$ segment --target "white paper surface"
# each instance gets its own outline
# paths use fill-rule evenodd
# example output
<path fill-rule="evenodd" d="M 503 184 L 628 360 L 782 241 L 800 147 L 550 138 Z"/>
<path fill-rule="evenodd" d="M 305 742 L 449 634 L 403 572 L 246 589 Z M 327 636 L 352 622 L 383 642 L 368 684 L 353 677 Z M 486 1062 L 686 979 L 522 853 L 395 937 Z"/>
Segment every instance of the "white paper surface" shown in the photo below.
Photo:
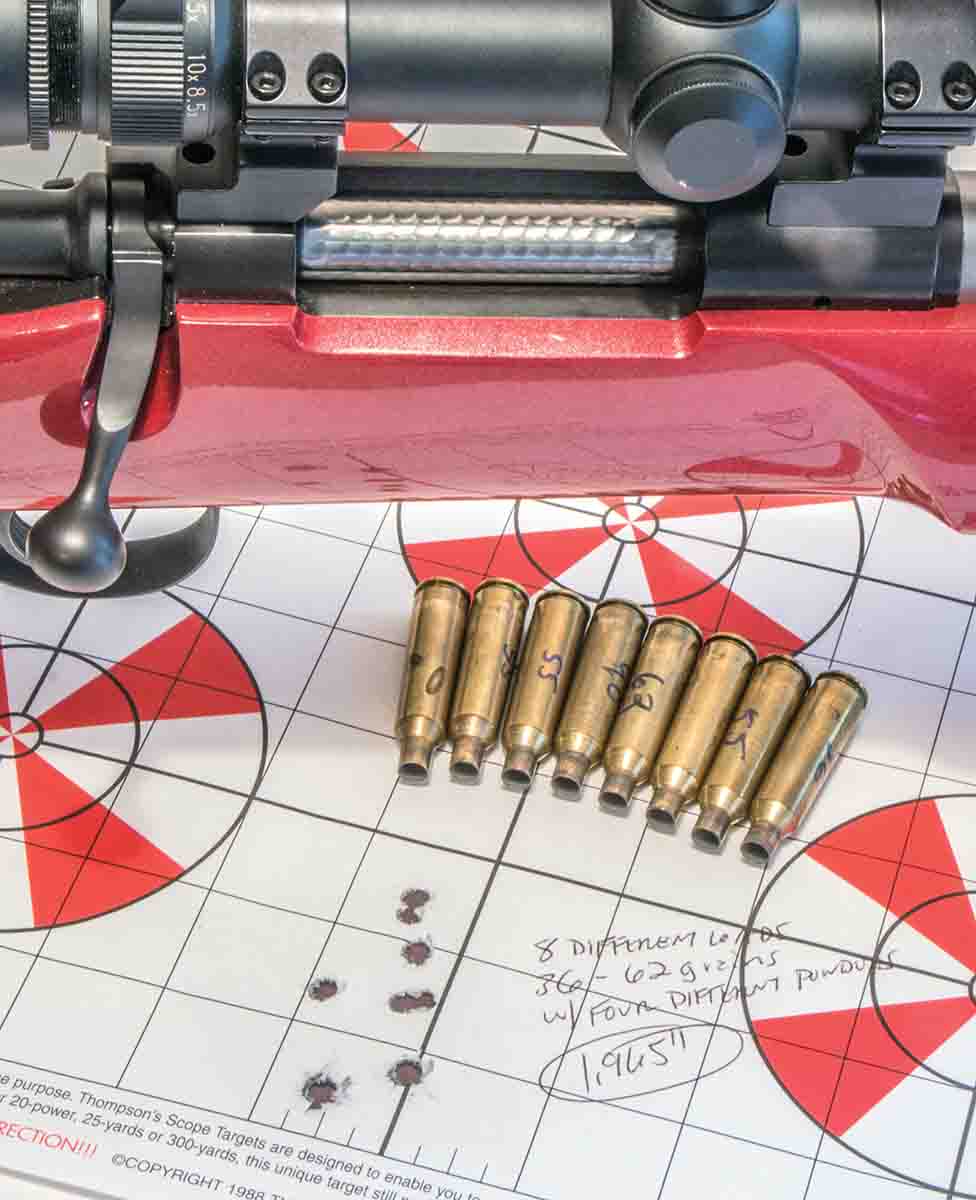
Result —
<path fill-rule="evenodd" d="M 46 1180 L 117 1198 L 367 1196 L 370 1200 L 618 1197 L 903 1200 L 935 1194 L 976 1195 L 973 1137 L 976 826 L 976 632 L 976 545 L 911 508 L 877 500 L 610 498 L 228 511 L 214 560 L 175 594 L 115 605 L 0 595 L 0 658 L 8 719 L 0 775 L 0 1162 L 4 1196 Z M 501 789 L 497 750 L 477 791 L 450 786 L 442 754 L 429 789 L 398 787 L 390 732 L 414 577 L 449 573 L 471 583 L 496 570 L 537 591 L 553 579 L 592 598 L 617 593 L 799 654 L 810 670 L 854 669 L 873 693 L 866 724 L 810 821 L 764 876 L 740 864 L 736 836 L 720 859 L 692 850 L 687 817 L 675 840 L 644 832 L 643 798 L 622 818 L 597 810 L 598 773 L 576 805 L 552 798 L 544 771 L 524 798 Z M 35 158 L 11 156 L 7 176 L 47 177 Z M 400 1064 L 416 1064 L 423 1079 L 407 1089 L 390 1077 Z M 313 1108 L 303 1094 L 314 1077 L 332 1102 Z M 423 943 L 431 952 L 420 966 L 406 961 L 404 949 Z M 410 907 L 403 894 L 423 890 L 430 900 Z"/>

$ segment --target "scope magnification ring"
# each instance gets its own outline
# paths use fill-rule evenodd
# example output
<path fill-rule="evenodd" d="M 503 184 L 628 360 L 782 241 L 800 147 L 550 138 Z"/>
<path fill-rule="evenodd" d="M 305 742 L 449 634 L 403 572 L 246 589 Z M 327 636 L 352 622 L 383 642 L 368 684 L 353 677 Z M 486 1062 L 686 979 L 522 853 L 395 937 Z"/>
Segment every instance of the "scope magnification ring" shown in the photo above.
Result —
<path fill-rule="evenodd" d="M 51 106 L 50 101 L 50 52 L 49 29 L 49 0 L 28 0 L 28 129 L 30 146 L 34 150 L 47 150 L 50 145 Z"/>
<path fill-rule="evenodd" d="M 111 137 L 115 145 L 179 145 L 183 140 L 184 95 L 184 20 L 182 0 L 153 0 L 151 19 L 147 20 L 146 4 L 137 0 L 123 0 L 113 11 L 111 35 Z"/>

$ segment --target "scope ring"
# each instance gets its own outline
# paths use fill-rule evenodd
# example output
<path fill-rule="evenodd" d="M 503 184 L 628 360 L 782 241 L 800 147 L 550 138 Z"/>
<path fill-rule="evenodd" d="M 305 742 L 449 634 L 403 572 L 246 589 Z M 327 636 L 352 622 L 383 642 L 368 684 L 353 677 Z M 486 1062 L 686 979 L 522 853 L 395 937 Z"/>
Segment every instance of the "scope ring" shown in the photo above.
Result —
<path fill-rule="evenodd" d="M 51 105 L 50 100 L 50 81 L 51 67 L 49 23 L 49 0 L 28 0 L 28 123 L 29 143 L 32 150 L 47 150 L 50 146 Z"/>
<path fill-rule="evenodd" d="M 128 542 L 126 565 L 122 575 L 108 588 L 89 597 L 90 599 L 131 597 L 149 594 L 173 587 L 181 582 L 206 562 L 214 547 L 219 529 L 219 509 L 211 507 L 188 526 L 170 533 Z M 59 589 L 42 580 L 33 572 L 26 559 L 27 543 L 30 527 L 16 512 L 4 511 L 0 513 L 0 583 L 32 593 L 82 599 L 79 595 Z"/>

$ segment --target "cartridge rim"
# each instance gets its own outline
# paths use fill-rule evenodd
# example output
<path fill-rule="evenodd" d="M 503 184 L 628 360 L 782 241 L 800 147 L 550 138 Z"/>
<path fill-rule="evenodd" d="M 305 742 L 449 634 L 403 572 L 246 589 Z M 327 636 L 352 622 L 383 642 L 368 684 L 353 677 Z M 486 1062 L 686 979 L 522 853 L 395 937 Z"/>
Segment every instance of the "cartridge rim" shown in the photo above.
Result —
<path fill-rule="evenodd" d="M 730 641 L 736 643 L 746 649 L 750 654 L 755 662 L 759 662 L 759 656 L 753 644 L 743 637 L 739 635 L 730 633 L 720 632 L 711 635 L 705 639 L 703 648 L 717 641 Z"/>
<path fill-rule="evenodd" d="M 818 676 L 817 683 L 822 679 L 838 679 L 851 685 L 861 696 L 866 708 L 869 702 L 869 693 L 866 687 L 857 679 L 853 676 L 842 671 L 834 670 L 829 670 Z"/>
<path fill-rule="evenodd" d="M 531 786 L 538 763 L 538 756 L 529 749 L 524 747 L 514 747 L 507 753 L 501 777 L 503 785 L 510 790 L 524 791 Z"/>
<path fill-rule="evenodd" d="M 704 640 L 704 634 L 700 627 L 694 622 L 684 617 L 675 615 L 664 615 L 666 616 L 656 617 L 650 622 L 651 631 L 659 625 L 668 624 L 676 624 L 684 626 L 697 636 L 700 643 Z"/>
<path fill-rule="evenodd" d="M 530 600 L 529 594 L 524 587 L 515 581 L 504 577 L 494 577 L 482 581 L 474 590 L 473 597 L 475 597 L 481 592 L 491 587 L 499 586 L 504 587 L 518 594 L 527 605 Z"/>
<path fill-rule="evenodd" d="M 813 680 L 809 671 L 801 664 L 796 661 L 791 655 L 782 653 L 775 653 L 763 657 L 758 664 L 759 667 L 771 662 L 781 662 L 795 668 L 804 678 L 808 688 L 812 685 Z"/>
<path fill-rule="evenodd" d="M 435 576 L 427 579 L 418 584 L 415 590 L 415 596 L 427 589 L 436 585 L 444 585 L 449 586 L 461 593 L 467 603 L 470 604 L 471 597 L 467 588 L 456 580 L 448 577 L 443 577 Z"/>
<path fill-rule="evenodd" d="M 760 868 L 766 868 L 783 840 L 782 834 L 773 826 L 764 822 L 759 822 L 751 825 L 749 831 L 740 848 L 740 852 L 743 859 L 747 864 Z"/>
<path fill-rule="evenodd" d="M 629 608 L 640 616 L 646 627 L 649 623 L 649 618 L 644 609 L 634 602 L 624 598 L 609 598 L 597 604 L 593 611 L 594 615 L 603 609 L 609 606 L 624 606 Z"/>
<path fill-rule="evenodd" d="M 538 609 L 541 605 L 554 598 L 562 598 L 574 601 L 583 611 L 586 617 L 589 618 L 591 610 L 589 605 L 577 595 L 565 589 L 554 589 L 543 592 L 536 600 L 536 608 Z"/>

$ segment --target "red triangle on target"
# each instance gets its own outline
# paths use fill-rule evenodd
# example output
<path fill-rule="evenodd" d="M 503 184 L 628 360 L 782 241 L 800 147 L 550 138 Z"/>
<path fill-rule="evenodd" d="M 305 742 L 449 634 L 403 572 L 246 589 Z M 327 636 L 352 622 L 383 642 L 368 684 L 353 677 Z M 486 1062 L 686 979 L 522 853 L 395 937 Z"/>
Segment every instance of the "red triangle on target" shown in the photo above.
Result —
<path fill-rule="evenodd" d="M 120 704 L 126 711 L 125 721 L 132 717 L 110 676 L 114 676 L 131 696 L 141 722 L 148 723 L 155 719 L 176 675 L 181 671 L 205 624 L 199 614 L 190 615 L 118 663 L 57 703 L 39 718 L 47 730 L 88 728 L 104 724 L 120 724 Z"/>
<path fill-rule="evenodd" d="M 609 537 L 601 522 L 595 516 L 593 526 L 547 531 L 522 532 L 522 540 L 529 554 L 553 578 L 547 582 L 558 581 L 561 575 L 579 563 L 590 553 L 607 543 Z M 514 534 L 506 534 L 502 541 L 510 540 L 517 545 L 519 541 Z M 537 578 L 537 573 L 529 562 L 528 566 L 532 578 Z M 499 559 L 496 553 L 495 562 Z M 523 581 L 516 577 L 517 582 Z"/>
<path fill-rule="evenodd" d="M 401 152 L 418 152 L 419 148 L 414 142 L 399 132 L 394 125 L 388 123 L 352 122 L 346 126 L 344 138 L 344 150 L 349 151 L 383 151 L 388 152 L 395 149 Z"/>
<path fill-rule="evenodd" d="M 28 843 L 25 847 L 34 925 L 38 927 L 48 927 L 56 922 L 72 885 L 78 874 L 83 860 L 60 852 L 33 846 Z"/>
<path fill-rule="evenodd" d="M 761 653 L 772 651 L 777 652 L 794 653 L 803 647 L 804 640 L 749 603 L 738 594 L 731 592 L 720 622 L 720 629 L 739 634 L 752 642 Z"/>
<path fill-rule="evenodd" d="M 255 697 L 179 681 L 173 687 L 159 715 L 161 721 L 251 714 L 260 711 L 260 703 Z"/>
<path fill-rule="evenodd" d="M 36 753 L 15 759 L 17 773 L 22 825 L 43 827 L 32 829 L 28 828 L 25 835 L 29 845 L 60 851 L 66 854 L 83 857 L 88 853 L 104 821 L 106 810 L 102 804 L 93 805 L 93 796 L 50 764 L 41 754 Z"/>
<path fill-rule="evenodd" d="M 499 541 L 499 534 L 487 536 L 463 538 L 412 544 L 406 547 L 406 553 L 419 580 L 437 575 L 437 567 L 447 567 L 471 574 L 481 580 L 488 568 Z"/>
<path fill-rule="evenodd" d="M 257 701 L 255 685 L 239 656 L 234 652 L 228 643 L 211 625 L 206 625 L 193 649 L 182 673 L 182 678 L 188 682 L 219 690 L 233 692 Z M 247 711 L 253 711 L 256 704 Z"/>
<path fill-rule="evenodd" d="M 64 924 L 103 914 L 140 899 L 158 890 L 164 880 L 170 880 L 181 872 L 180 868 L 164 875 L 147 873 L 89 859 L 83 865 L 63 907 L 57 915 L 56 924 Z"/>
<path fill-rule="evenodd" d="M 579 563 L 589 554 L 607 542 L 607 532 L 594 516 L 594 525 L 560 530 L 523 533 L 521 544 L 516 534 L 505 534 L 498 545 L 491 563 L 492 573 L 515 580 L 533 594 L 559 581 L 561 575 Z M 548 574 L 542 574 L 527 557 L 523 543 L 532 557 Z"/>
<path fill-rule="evenodd" d="M 91 795 L 48 763 L 39 753 L 16 759 L 23 823 L 27 825 L 52 820 L 56 823 L 25 833 L 25 848 L 35 924 L 46 925 L 79 919 L 78 912 L 87 916 L 119 907 L 159 887 L 160 879 L 173 879 L 185 869 L 102 803 L 95 804 L 79 815 L 57 819 L 93 801 Z M 79 876 L 79 867 L 89 853 L 129 870 L 95 871 L 89 861 Z M 76 901 L 73 888 L 69 902 L 65 906 L 65 897 L 77 875 L 82 891 Z"/>
<path fill-rule="evenodd" d="M 813 1117 L 835 1135 L 842 1136 L 918 1068 L 918 1063 L 901 1048 L 885 1027 L 874 1007 L 769 1019 L 754 1023 L 754 1030 L 773 1069 L 789 1093 Z M 923 1063 L 976 1014 L 972 1001 L 966 996 L 881 1006 L 886 1021 Z M 842 1047 L 838 1044 L 845 1028 L 849 1031 Z M 835 1048 L 833 1055 L 823 1052 L 828 1046 Z"/>
<path fill-rule="evenodd" d="M 837 849 L 838 845 L 857 836 L 853 827 L 863 822 L 874 825 L 879 837 L 890 835 L 882 832 L 884 819 L 893 819 L 892 810 L 882 810 L 856 821 L 808 848 L 807 855 L 905 922 L 972 972 L 976 970 L 976 918 L 935 801 L 918 801 L 908 843 L 916 855 L 928 854 L 926 860 L 941 865 L 942 873 L 880 860 L 858 852 L 845 852 Z M 911 818 L 913 805 L 905 805 L 905 810 Z"/>
<path fill-rule="evenodd" d="M 186 869 L 125 821 L 113 813 L 109 813 L 92 851 L 92 858 L 103 863 L 126 868 L 126 873 L 144 873 L 158 878 L 173 879 Z"/>
<path fill-rule="evenodd" d="M 914 818 L 904 851 L 904 862 L 922 868 L 950 877 L 951 883 L 946 890 L 956 887 L 962 890 L 964 886 L 956 856 L 943 823 L 938 803 L 935 799 L 925 799 L 915 805 Z M 976 798 L 973 802 L 973 815 L 976 816 Z"/>
<path fill-rule="evenodd" d="M 646 540 L 637 545 L 651 598 L 658 614 L 677 613 L 695 622 L 704 630 L 710 632 L 714 630 L 720 617 L 726 591 L 710 576 L 657 540 Z M 669 598 L 690 597 L 675 603 L 667 603 Z"/>
<path fill-rule="evenodd" d="M 532 564 L 527 558 L 515 535 L 505 535 L 499 543 L 490 564 L 491 573 L 496 576 L 510 579 L 519 583 L 532 596 L 551 585 L 552 581 Z"/>
<path fill-rule="evenodd" d="M 663 523 L 670 519 L 681 519 L 700 516 L 726 514 L 740 514 L 736 496 L 727 494 L 698 494 L 696 495 L 676 495 L 665 497 L 652 507 L 658 519 Z M 742 497 L 741 501 L 743 508 L 750 509 L 758 508 L 762 497 Z"/>
<path fill-rule="evenodd" d="M 789 1042 L 766 1036 L 761 1032 L 761 1027 L 771 1022 L 759 1022 L 754 1025 L 760 1047 L 774 1073 L 797 1104 L 819 1124 L 825 1123 L 836 1090 L 843 1061 L 841 1058 Z"/>
<path fill-rule="evenodd" d="M 901 861 L 912 822 L 915 802 L 873 811 L 851 821 L 818 840 L 818 846 L 897 862 Z"/>
<path fill-rule="evenodd" d="M 173 677 L 179 673 L 206 623 L 198 613 L 190 613 L 182 620 L 145 644 L 122 661 L 126 666 Z"/>
<path fill-rule="evenodd" d="M 649 540 L 638 546 L 652 598 L 691 596 L 689 600 L 657 604 L 658 611 L 679 613 L 695 621 L 708 631 L 718 627 L 736 633 L 763 648 L 771 647 L 780 651 L 794 652 L 802 647 L 803 640 L 658 540 Z"/>

